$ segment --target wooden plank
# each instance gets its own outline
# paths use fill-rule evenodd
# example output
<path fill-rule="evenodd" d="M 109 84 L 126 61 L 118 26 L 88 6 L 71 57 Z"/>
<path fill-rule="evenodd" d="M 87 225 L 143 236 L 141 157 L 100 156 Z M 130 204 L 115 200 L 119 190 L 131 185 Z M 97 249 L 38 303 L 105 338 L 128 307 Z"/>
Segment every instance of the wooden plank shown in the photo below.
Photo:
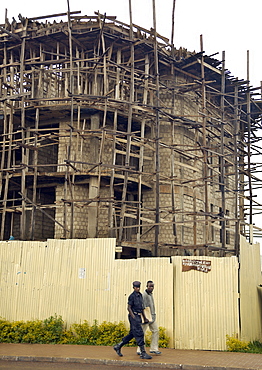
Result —
<path fill-rule="evenodd" d="M 57 13 L 50 15 L 34 17 L 28 18 L 31 22 L 32 21 L 43 19 L 58 17 L 63 16 L 67 16 L 68 14 L 68 12 L 64 13 Z M 82 12 L 80 11 L 74 11 L 69 13 L 70 15 L 79 14 Z"/>
<path fill-rule="evenodd" d="M 142 154 L 136 154 L 131 152 L 130 155 L 130 157 L 136 158 L 140 158 L 140 155 Z M 116 153 L 124 155 L 126 154 L 126 152 L 121 150 L 116 150 Z M 153 159 L 153 157 L 144 156 L 144 159 L 147 160 L 152 161 Z M 143 148 L 143 146 L 140 147 Z"/>

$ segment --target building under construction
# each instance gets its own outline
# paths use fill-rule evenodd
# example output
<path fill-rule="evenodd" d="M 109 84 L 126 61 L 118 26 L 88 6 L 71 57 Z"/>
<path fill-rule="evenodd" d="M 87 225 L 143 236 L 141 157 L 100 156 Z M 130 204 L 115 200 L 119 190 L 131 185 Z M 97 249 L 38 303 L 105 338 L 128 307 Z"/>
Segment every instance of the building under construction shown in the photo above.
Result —
<path fill-rule="evenodd" d="M 82 16 L 77 11 L 63 14 L 34 18 L 7 19 L 0 27 L 0 119 L 1 140 L 0 181 L 0 239 L 7 240 L 11 237 L 22 240 L 36 240 L 78 238 L 117 238 L 118 257 L 125 258 L 145 256 L 198 255 L 226 256 L 239 254 L 239 233 L 251 238 L 252 215 L 261 211 L 261 204 L 255 200 L 253 190 L 262 184 L 258 176 L 260 165 L 252 163 L 253 156 L 260 153 L 261 104 L 260 89 L 251 88 L 248 80 L 235 79 L 225 67 L 224 55 L 221 61 L 204 53 L 203 48 L 197 53 L 175 48 L 169 40 L 156 32 L 156 27 L 147 30 L 132 23 L 126 24 L 106 15 Z M 52 21 L 59 16 L 62 21 Z"/>

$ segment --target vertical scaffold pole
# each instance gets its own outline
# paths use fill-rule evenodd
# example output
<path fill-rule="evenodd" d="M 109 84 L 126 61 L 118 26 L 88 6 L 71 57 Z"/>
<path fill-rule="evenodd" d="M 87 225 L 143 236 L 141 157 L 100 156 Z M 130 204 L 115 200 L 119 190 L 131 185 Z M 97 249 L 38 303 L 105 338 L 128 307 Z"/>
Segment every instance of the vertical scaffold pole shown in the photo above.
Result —
<path fill-rule="evenodd" d="M 225 206 L 225 169 L 224 146 L 224 138 L 225 110 L 224 105 L 225 107 L 225 100 L 224 96 L 225 92 L 225 50 L 222 53 L 222 60 L 221 83 L 221 96 L 220 103 L 221 115 L 221 119 L 220 152 L 220 180 L 221 202 L 221 211 L 220 216 L 221 222 L 220 220 L 221 228 L 221 243 L 223 248 L 222 253 L 224 255 L 223 251 L 226 246 L 226 234 L 225 211 L 226 213 Z"/>
<path fill-rule="evenodd" d="M 253 223 L 253 217 L 252 212 L 253 214 L 252 201 L 252 195 L 253 197 L 252 191 L 251 170 L 251 118 L 250 95 L 249 66 L 249 50 L 247 50 L 247 122 L 248 134 L 247 151 L 248 155 L 247 162 L 247 173 L 248 177 L 249 193 L 249 242 L 251 243 L 253 242 L 252 237 L 250 230 L 251 230 L 251 226 Z"/>
<path fill-rule="evenodd" d="M 151 0 L 153 1 L 153 17 L 154 39 L 154 47 L 155 69 L 156 86 L 156 90 L 155 117 L 156 115 L 155 122 L 155 143 L 156 147 L 155 156 L 156 187 L 155 194 L 156 212 L 155 217 L 155 239 L 154 252 L 154 256 L 158 256 L 159 254 L 158 246 L 159 242 L 160 220 L 160 193 L 159 195 L 160 189 L 160 162 L 159 143 L 160 133 L 159 110 L 159 75 L 158 54 L 157 43 L 156 20 L 156 15 L 155 0 Z"/>
<path fill-rule="evenodd" d="M 204 61 L 203 38 L 202 34 L 200 36 L 201 58 L 201 72 L 202 94 L 202 141 L 203 163 L 203 167 L 204 189 L 204 202 L 205 214 L 204 237 L 204 245 L 207 245 L 208 241 L 208 214 L 209 210 L 208 199 L 208 188 L 207 169 L 208 171 L 207 162 L 207 149 L 206 126 L 207 117 L 206 100 L 206 91 L 205 78 Z M 205 247 L 205 255 L 208 253 Z"/>

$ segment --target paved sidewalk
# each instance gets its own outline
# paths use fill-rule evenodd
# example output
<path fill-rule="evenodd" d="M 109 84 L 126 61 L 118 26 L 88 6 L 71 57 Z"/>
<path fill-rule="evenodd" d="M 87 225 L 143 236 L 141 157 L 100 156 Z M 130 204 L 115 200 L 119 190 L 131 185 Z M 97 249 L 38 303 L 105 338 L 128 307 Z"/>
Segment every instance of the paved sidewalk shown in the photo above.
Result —
<path fill-rule="evenodd" d="M 117 370 L 118 365 L 137 366 L 141 366 L 141 368 L 160 369 L 209 370 L 223 370 L 228 369 L 232 370 L 241 369 L 262 369 L 262 354 L 238 353 L 229 352 L 209 351 L 180 350 L 172 349 L 161 349 L 163 355 L 157 356 L 153 355 L 152 360 L 142 360 L 136 353 L 136 348 L 132 347 L 122 347 L 123 357 L 118 357 L 112 347 L 100 346 L 68 345 L 26 344 L 14 344 L 0 343 L 0 360 L 13 361 L 37 361 L 60 362 L 71 362 L 95 364 L 114 364 Z"/>

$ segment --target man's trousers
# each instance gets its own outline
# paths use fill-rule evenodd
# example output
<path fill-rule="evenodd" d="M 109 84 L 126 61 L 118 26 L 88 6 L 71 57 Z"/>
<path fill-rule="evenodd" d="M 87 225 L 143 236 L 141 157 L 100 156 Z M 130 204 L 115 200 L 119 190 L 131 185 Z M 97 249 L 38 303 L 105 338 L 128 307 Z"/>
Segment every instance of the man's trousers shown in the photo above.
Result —
<path fill-rule="evenodd" d="M 123 345 L 127 344 L 131 339 L 135 338 L 136 341 L 139 347 L 142 346 L 144 346 L 145 342 L 144 341 L 144 331 L 143 333 L 141 322 L 142 324 L 141 315 L 135 315 L 135 317 L 133 320 L 132 316 L 128 315 L 128 317 L 130 324 L 130 329 L 129 334 L 122 339 Z"/>
<path fill-rule="evenodd" d="M 150 348 L 150 351 L 157 351 L 159 350 L 158 346 L 159 338 L 159 333 L 158 326 L 156 322 L 157 321 L 150 323 L 146 324 L 143 324 L 142 327 L 143 333 L 145 334 L 147 329 L 149 328 L 149 329 L 152 333 Z M 137 352 L 140 352 L 140 350 L 138 347 Z"/>

